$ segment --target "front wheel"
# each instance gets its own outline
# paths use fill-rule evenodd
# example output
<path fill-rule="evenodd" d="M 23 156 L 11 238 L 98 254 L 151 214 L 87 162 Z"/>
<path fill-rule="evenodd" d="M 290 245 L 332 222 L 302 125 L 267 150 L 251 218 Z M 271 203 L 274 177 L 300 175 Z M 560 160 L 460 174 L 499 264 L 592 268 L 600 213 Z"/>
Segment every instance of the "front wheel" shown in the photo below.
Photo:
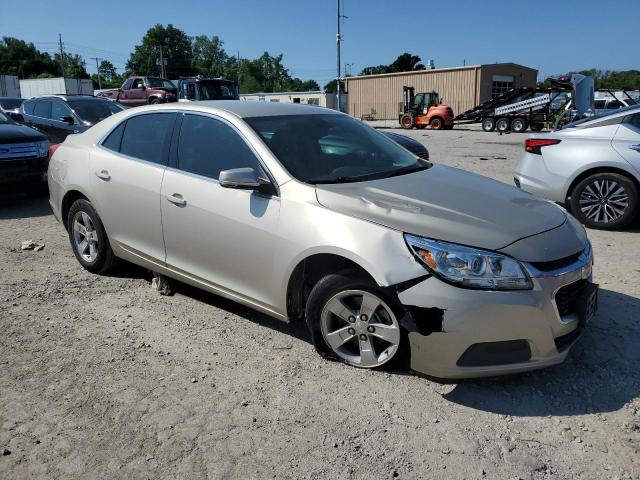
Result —
<path fill-rule="evenodd" d="M 67 230 L 74 254 L 81 265 L 87 270 L 93 273 L 104 273 L 114 265 L 115 257 L 111 248 L 103 225 L 97 213 L 88 200 L 78 199 L 70 208 L 67 219 Z"/>
<path fill-rule="evenodd" d="M 436 130 L 440 130 L 444 129 L 444 124 L 445 126 L 443 119 L 439 117 L 435 117 L 430 121 L 430 125 L 432 129 Z"/>
<path fill-rule="evenodd" d="M 584 225 L 590 228 L 608 230 L 621 228 L 627 225 L 635 218 L 638 208 L 638 192 L 634 183 L 628 178 L 620 174 L 603 172 L 591 175 L 579 182 L 570 194 L 570 210 Z"/>
<path fill-rule="evenodd" d="M 153 105 L 162 103 L 160 99 L 156 97 L 149 99 L 149 104 Z"/>
<path fill-rule="evenodd" d="M 381 366 L 396 357 L 400 349 L 403 335 L 398 321 L 402 312 L 395 302 L 369 281 L 346 273 L 328 275 L 319 281 L 310 293 L 306 308 L 306 320 L 311 333 L 316 350 L 324 357 L 336 357 L 348 364 L 362 368 L 372 368 Z"/>

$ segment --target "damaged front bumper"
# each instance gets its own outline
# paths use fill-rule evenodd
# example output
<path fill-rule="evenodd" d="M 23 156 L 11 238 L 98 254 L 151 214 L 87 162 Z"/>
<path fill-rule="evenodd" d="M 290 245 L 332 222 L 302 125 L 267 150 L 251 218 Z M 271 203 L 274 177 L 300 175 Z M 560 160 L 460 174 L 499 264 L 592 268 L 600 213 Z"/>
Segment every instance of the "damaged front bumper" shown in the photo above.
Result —
<path fill-rule="evenodd" d="M 411 369 L 435 378 L 455 379 L 499 375 L 533 370 L 561 363 L 594 313 L 597 305 L 597 286 L 591 282 L 591 249 L 589 245 L 577 258 L 566 259 L 565 264 L 550 261 L 548 265 L 524 263 L 534 285 L 533 290 L 513 291 L 495 291 L 463 289 L 446 283 L 436 277 L 429 277 L 399 292 L 398 298 L 408 311 L 402 324 L 408 331 L 411 354 Z"/>

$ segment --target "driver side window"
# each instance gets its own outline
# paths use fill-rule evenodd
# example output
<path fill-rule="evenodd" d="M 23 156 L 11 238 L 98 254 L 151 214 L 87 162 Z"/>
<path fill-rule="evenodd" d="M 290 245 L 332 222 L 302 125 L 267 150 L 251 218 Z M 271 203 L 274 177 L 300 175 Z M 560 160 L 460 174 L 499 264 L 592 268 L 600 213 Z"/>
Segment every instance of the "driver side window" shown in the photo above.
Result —
<path fill-rule="evenodd" d="M 260 164 L 254 153 L 237 131 L 225 122 L 201 115 L 186 114 L 182 123 L 178 144 L 178 168 L 183 171 L 211 178 L 218 179 L 220 172 L 224 170 L 247 167 L 261 169 Z"/>
<path fill-rule="evenodd" d="M 50 117 L 52 120 L 61 121 L 61 117 L 68 117 L 72 116 L 70 109 L 63 103 L 59 101 L 53 101 L 52 105 Z"/>

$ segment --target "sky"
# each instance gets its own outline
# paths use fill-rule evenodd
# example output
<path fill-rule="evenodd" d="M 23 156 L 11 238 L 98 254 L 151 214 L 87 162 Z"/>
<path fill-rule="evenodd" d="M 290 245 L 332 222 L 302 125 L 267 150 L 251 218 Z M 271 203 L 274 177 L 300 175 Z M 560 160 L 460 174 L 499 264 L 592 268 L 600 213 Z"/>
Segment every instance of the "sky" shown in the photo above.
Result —
<path fill-rule="evenodd" d="M 640 0 L 554 0 L 509 2 L 490 0 L 341 0 L 345 17 L 342 23 L 342 68 L 355 74 L 367 66 L 388 64 L 405 51 L 421 57 L 424 62 L 432 58 L 437 67 L 503 62 L 512 62 L 538 69 L 540 77 L 590 68 L 609 70 L 640 69 L 640 56 L 637 30 L 640 26 Z M 172 24 L 190 35 L 217 35 L 222 39 L 227 53 L 254 59 L 267 50 L 271 55 L 284 54 L 284 63 L 293 76 L 315 80 L 322 86 L 336 76 L 336 0 L 127 0 L 80 1 L 58 0 L 0 0 L 0 36 L 12 36 L 35 44 L 41 50 L 53 53 L 57 49 L 58 33 L 62 35 L 66 51 L 83 55 L 90 73 L 96 70 L 94 57 L 110 60 L 121 74 L 133 47 L 140 42 L 147 29 L 156 24 Z"/>

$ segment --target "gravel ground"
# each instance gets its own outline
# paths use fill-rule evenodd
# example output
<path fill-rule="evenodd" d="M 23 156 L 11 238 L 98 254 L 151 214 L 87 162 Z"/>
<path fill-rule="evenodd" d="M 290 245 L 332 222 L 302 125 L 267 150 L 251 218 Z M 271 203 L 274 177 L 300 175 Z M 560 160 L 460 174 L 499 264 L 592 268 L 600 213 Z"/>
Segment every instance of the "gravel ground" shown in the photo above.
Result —
<path fill-rule="evenodd" d="M 307 478 L 559 479 L 640 478 L 640 250 L 638 225 L 626 232 L 589 232 L 596 252 L 595 279 L 602 285 L 599 314 L 563 365 L 528 374 L 442 385 L 403 371 L 364 371 L 320 359 L 314 352 L 304 324 L 284 324 L 224 299 L 179 284 L 175 296 L 162 296 L 150 289 L 150 274 L 135 267 L 124 267 L 112 276 L 94 276 L 83 270 L 72 255 L 65 233 L 50 214 L 46 199 L 3 195 L 0 204 L 0 478 L 102 479 Z M 434 161 L 470 170 L 510 183 L 524 136 L 489 134 L 473 129 L 438 132 L 412 130 L 409 134 L 427 143 Z M 30 239 L 47 244 L 42 251 L 20 251 L 21 241 Z"/>

